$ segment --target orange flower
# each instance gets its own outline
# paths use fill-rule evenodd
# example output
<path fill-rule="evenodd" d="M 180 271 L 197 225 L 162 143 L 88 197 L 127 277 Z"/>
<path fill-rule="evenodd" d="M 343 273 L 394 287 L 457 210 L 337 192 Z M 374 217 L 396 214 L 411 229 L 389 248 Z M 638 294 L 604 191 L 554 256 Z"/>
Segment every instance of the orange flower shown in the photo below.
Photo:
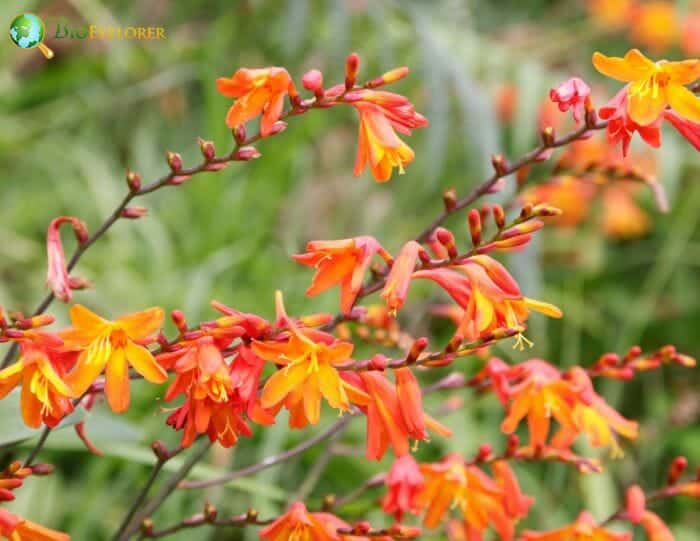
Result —
<path fill-rule="evenodd" d="M 314 296 L 339 283 L 341 290 L 341 308 L 344 313 L 349 313 L 362 286 L 364 276 L 374 255 L 378 254 L 386 261 L 391 261 L 391 257 L 374 237 L 366 236 L 354 237 L 356 238 L 328 241 L 314 241 L 307 243 L 305 254 L 296 254 L 292 256 L 297 262 L 317 269 L 310 286 L 305 293 L 309 296 Z"/>
<path fill-rule="evenodd" d="M 0 537 L 12 541 L 70 541 L 70 537 L 68 534 L 47 528 L 28 520 L 17 517 L 4 509 L 0 508 Z"/>
<path fill-rule="evenodd" d="M 236 71 L 231 78 L 218 78 L 216 82 L 218 91 L 224 96 L 237 99 L 228 111 L 226 117 L 226 123 L 229 128 L 235 128 L 262 114 L 260 133 L 264 137 L 270 133 L 273 125 L 281 116 L 285 96 L 295 87 L 286 69 L 278 67 L 270 67 L 261 69 L 254 69 L 242 68 Z"/>
<path fill-rule="evenodd" d="M 544 361 L 536 360 L 530 360 L 513 367 L 511 374 L 511 381 L 517 383 L 508 391 L 512 401 L 508 409 L 508 413 L 501 425 L 501 430 L 506 434 L 512 434 L 517 428 L 522 419 L 527 417 L 527 421 L 530 433 L 530 442 L 532 446 L 544 446 L 549 432 L 552 417 L 569 432 L 578 432 L 573 413 L 573 406 L 579 399 L 570 382 L 562 380 L 558 370 Z"/>
<path fill-rule="evenodd" d="M 632 239 L 644 236 L 651 228 L 651 220 L 648 214 L 639 207 L 633 198 L 634 187 L 627 184 L 619 184 L 607 188 L 603 193 L 602 201 L 603 205 L 602 220 L 602 230 L 608 237 L 620 239 Z"/>
<path fill-rule="evenodd" d="M 587 512 L 582 512 L 574 523 L 563 528 L 546 532 L 524 531 L 522 537 L 522 541 L 630 541 L 633 536 L 629 533 L 615 533 L 598 526 L 593 517 Z"/>
<path fill-rule="evenodd" d="M 341 537 L 332 529 L 327 526 L 327 513 L 309 513 L 303 503 L 297 502 L 292 504 L 288 512 L 260 531 L 259 536 L 261 540 L 270 541 L 340 541 Z"/>
<path fill-rule="evenodd" d="M 419 254 L 423 249 L 421 245 L 414 241 L 408 241 L 401 249 L 392 266 L 388 276 L 383 290 L 381 296 L 386 302 L 390 312 L 395 314 L 403 305 L 407 294 Z"/>
<path fill-rule="evenodd" d="M 386 476 L 385 481 L 388 491 L 382 502 L 382 508 L 385 513 L 393 514 L 396 521 L 400 521 L 404 513 L 409 512 L 416 514 L 420 511 L 414 500 L 419 492 L 423 489 L 424 479 L 415 460 L 411 454 L 396 459 Z"/>
<path fill-rule="evenodd" d="M 390 179 L 394 167 L 398 167 L 400 173 L 404 174 L 404 168 L 414 160 L 414 151 L 398 137 L 395 131 L 407 135 L 411 135 L 412 129 L 427 126 L 428 120 L 416 112 L 407 98 L 390 92 L 367 90 L 361 90 L 346 96 L 346 100 L 357 109 L 360 115 L 358 146 L 354 170 L 356 176 L 361 175 L 368 161 L 373 177 L 380 182 L 385 182 Z"/>
<path fill-rule="evenodd" d="M 402 368 L 397 375 L 397 385 L 393 384 L 383 373 L 377 371 L 351 372 L 342 373 L 343 379 L 364 392 L 371 399 L 359 407 L 367 415 L 367 436 L 366 457 L 371 460 L 380 460 L 390 444 L 396 457 L 406 456 L 410 451 L 409 438 L 419 441 L 428 439 L 427 427 L 445 437 L 451 436 L 451 431 L 423 412 L 420 391 L 416 383 L 411 383 L 405 380 L 414 377 L 408 368 Z M 401 386 L 401 394 L 397 387 Z"/>
<path fill-rule="evenodd" d="M 682 117 L 694 122 L 700 122 L 700 99 L 684 86 L 700 78 L 700 60 L 687 60 L 680 62 L 659 61 L 653 62 L 636 49 L 628 51 L 624 58 L 608 57 L 597 52 L 593 56 L 593 63 L 597 70 L 607 76 L 622 81 L 631 83 L 627 91 L 627 109 L 630 119 L 643 127 L 654 123 L 660 118 L 665 108 L 669 106 Z"/>
<path fill-rule="evenodd" d="M 78 395 L 82 395 L 101 373 L 105 371 L 105 389 L 107 400 L 114 412 L 122 412 L 128 409 L 130 399 L 129 384 L 129 364 L 150 383 L 164 383 L 168 377 L 164 369 L 157 363 L 149 350 L 136 342 L 146 340 L 160 328 L 164 316 L 162 308 L 156 307 L 124 316 L 114 321 L 105 320 L 81 305 L 74 305 L 70 311 L 70 317 L 74 326 L 60 333 L 67 349 L 81 350 L 76 366 L 66 379 Z"/>
<path fill-rule="evenodd" d="M 503 541 L 511 541 L 514 536 L 514 523 L 521 515 L 513 515 L 507 503 L 505 489 L 474 465 L 466 465 L 461 457 L 455 454 L 450 454 L 439 463 L 421 464 L 420 468 L 426 480 L 424 489 L 416 498 L 417 505 L 427 509 L 422 523 L 429 528 L 434 528 L 440 523 L 450 508 L 458 508 L 462 514 L 467 539 L 481 539 L 482 533 L 491 525 Z M 518 506 L 517 513 L 528 509 Z"/>
<path fill-rule="evenodd" d="M 678 37 L 679 30 L 674 3 L 662 0 L 641 3 L 634 8 L 630 36 L 631 41 L 647 47 L 657 53 L 663 52 L 672 46 Z"/>
<path fill-rule="evenodd" d="M 700 55 L 700 12 L 693 13 L 695 14 L 689 13 L 684 19 L 682 27 L 681 46 L 684 52 L 688 55 L 695 56 Z"/>
<path fill-rule="evenodd" d="M 302 428 L 309 423 L 315 424 L 319 422 L 321 397 L 325 398 L 331 406 L 345 412 L 350 408 L 350 403 L 368 403 L 369 397 L 365 393 L 342 380 L 335 366 L 347 363 L 353 350 L 353 344 L 333 339 L 330 335 L 314 334 L 318 340 L 314 340 L 304 333 L 305 329 L 298 329 L 291 324 L 288 338 L 284 341 L 253 341 L 252 346 L 254 353 L 264 359 L 283 366 L 268 379 L 262 391 L 261 404 L 263 408 L 275 408 L 283 404 L 290 412 L 289 425 L 294 428 Z"/>
<path fill-rule="evenodd" d="M 488 256 L 480 255 L 469 258 L 466 262 L 452 267 L 421 270 L 414 272 L 413 277 L 433 280 L 451 296 L 464 311 L 464 315 L 458 331 L 465 339 L 472 341 L 497 329 L 521 327 L 528 317 L 530 310 L 539 311 L 551 317 L 559 318 L 563 315 L 558 308 L 550 304 L 523 297 L 517 283 L 502 265 Z M 522 342 L 527 340 L 519 333 L 516 344 L 522 347 Z"/>
<path fill-rule="evenodd" d="M 21 354 L 17 362 L 0 371 L 0 399 L 4 397 L 17 385 L 22 381 L 21 404 L 21 411 L 24 422 L 32 428 L 38 428 L 43 421 L 48 427 L 55 427 L 65 416 L 73 411 L 73 405 L 71 399 L 75 394 L 63 379 L 67 369 L 65 362 L 66 355 L 56 351 L 62 344 L 61 340 L 46 333 L 33 331 L 25 333 L 26 338 L 21 340 L 20 345 Z"/>
<path fill-rule="evenodd" d="M 650 511 L 645 511 L 642 516 L 641 520 L 641 524 L 647 535 L 649 541 L 674 541 L 675 538 L 669 528 L 659 516 Z"/>
<path fill-rule="evenodd" d="M 613 29 L 618 29 L 626 27 L 629 23 L 629 19 L 635 0 L 588 0 L 586 3 L 591 16 L 597 24 L 603 27 Z"/>

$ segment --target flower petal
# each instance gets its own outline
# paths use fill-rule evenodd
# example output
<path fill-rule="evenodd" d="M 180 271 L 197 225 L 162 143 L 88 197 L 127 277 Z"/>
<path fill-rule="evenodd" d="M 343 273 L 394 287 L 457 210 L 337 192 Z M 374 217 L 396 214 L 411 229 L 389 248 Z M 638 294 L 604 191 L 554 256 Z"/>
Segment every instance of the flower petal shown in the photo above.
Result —
<path fill-rule="evenodd" d="M 695 59 L 676 62 L 670 62 L 663 65 L 663 70 L 671 76 L 671 81 L 678 84 L 683 85 L 689 84 L 700 78 L 700 60 Z"/>
<path fill-rule="evenodd" d="M 675 84 L 669 84 L 666 91 L 668 101 L 672 109 L 682 117 L 696 123 L 700 123 L 700 98 L 684 86 Z"/>
<path fill-rule="evenodd" d="M 109 322 L 100 317 L 82 305 L 77 304 L 70 308 L 70 318 L 74 326 L 86 331 L 95 336 L 102 327 Z"/>
<path fill-rule="evenodd" d="M 268 379 L 263 389 L 261 397 L 261 404 L 263 408 L 269 408 L 274 406 L 283 400 L 289 394 L 291 390 L 302 384 L 306 377 L 307 373 L 307 368 L 306 364 L 299 364 L 287 367 L 277 371 Z"/>
<path fill-rule="evenodd" d="M 609 57 L 598 52 L 594 53 L 592 59 L 593 64 L 599 72 L 611 78 L 626 82 L 630 82 L 644 78 L 647 73 L 654 68 L 654 63 L 647 58 L 637 49 L 633 49 L 628 52 L 624 58 L 614 57 Z"/>
<path fill-rule="evenodd" d="M 130 395 L 128 365 L 124 349 L 119 348 L 114 351 L 107 365 L 105 376 L 106 380 L 105 387 L 106 398 L 112 410 L 118 414 L 127 410 L 130 402 Z"/>
<path fill-rule="evenodd" d="M 144 347 L 129 341 L 126 347 L 126 357 L 130 365 L 149 382 L 159 384 L 167 381 L 167 372 L 159 365 L 150 351 Z"/>
<path fill-rule="evenodd" d="M 153 335 L 162 325 L 164 317 L 164 312 L 162 308 L 158 307 L 152 307 L 145 310 L 120 317 L 118 321 L 131 339 L 141 339 Z"/>

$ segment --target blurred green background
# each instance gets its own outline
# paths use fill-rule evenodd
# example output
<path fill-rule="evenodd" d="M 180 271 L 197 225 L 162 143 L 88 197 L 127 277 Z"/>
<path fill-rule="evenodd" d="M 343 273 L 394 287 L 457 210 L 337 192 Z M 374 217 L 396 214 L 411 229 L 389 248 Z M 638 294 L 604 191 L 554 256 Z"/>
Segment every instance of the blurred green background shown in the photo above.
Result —
<path fill-rule="evenodd" d="M 550 87 L 571 75 L 583 76 L 610 97 L 617 87 L 591 71 L 590 53 L 623 54 L 630 46 L 626 30 L 601 27 L 580 1 L 564 1 L 204 0 L 6 2 L 0 6 L 0 22 L 30 10 L 48 19 L 47 42 L 57 54 L 47 63 L 37 50 L 21 51 L 5 38 L 0 49 L 0 168 L 3 177 L 0 204 L 0 302 L 4 308 L 31 311 L 44 294 L 46 226 L 53 217 L 65 214 L 81 217 L 93 231 L 125 193 L 125 169 L 135 169 L 147 182 L 166 172 L 165 150 L 181 151 L 186 166 L 200 160 L 195 136 L 213 140 L 222 154 L 232 143 L 223 119 L 230 102 L 217 94 L 214 81 L 240 67 L 285 66 L 297 80 L 306 69 L 321 68 L 328 84 L 342 80 L 344 57 L 353 50 L 362 55 L 361 78 L 371 78 L 397 65 L 410 65 L 413 74 L 392 89 L 408 95 L 432 124 L 407 140 L 418 156 L 405 175 L 382 185 L 352 175 L 357 126 L 351 110 L 316 111 L 291 121 L 286 133 L 258 145 L 263 157 L 140 199 L 151 214 L 145 219 L 121 222 L 82 259 L 77 271 L 96 286 L 74 298 L 108 317 L 156 304 L 184 310 L 191 323 L 213 315 L 207 304 L 213 298 L 242 310 L 272 316 L 274 289 L 283 289 L 289 312 L 338 311 L 335 292 L 310 299 L 303 297 L 312 273 L 289 258 L 309 240 L 373 234 L 393 253 L 441 210 L 441 191 L 454 186 L 460 195 L 489 175 L 491 152 L 514 157 L 536 145 L 539 110 Z M 527 295 L 558 304 L 566 314 L 559 322 L 533 316 L 528 334 L 536 346 L 522 353 L 505 346 L 496 352 L 513 361 L 542 356 L 561 366 L 591 363 L 606 350 L 621 353 L 636 342 L 649 350 L 671 342 L 687 354 L 698 355 L 700 316 L 700 191 L 698 154 L 675 133 L 664 132 L 664 147 L 655 152 L 658 176 L 669 194 L 673 211 L 660 216 L 645 191 L 639 202 L 653 218 L 652 230 L 640 239 L 624 242 L 604 239 L 592 217 L 573 231 L 546 230 L 527 250 L 505 260 Z M 700 466 L 700 398 L 697 371 L 669 368 L 639 377 L 632 383 L 603 385 L 604 394 L 627 416 L 642 421 L 640 440 L 625 444 L 626 458 L 609 463 L 604 474 L 582 477 L 559 463 L 516 468 L 524 489 L 538 501 L 524 525 L 544 529 L 569 523 L 585 507 L 601 520 L 617 507 L 624 485 L 635 482 L 651 489 L 664 481 L 667 463 L 681 453 Z M 107 539 L 148 474 L 152 458 L 147 444 L 158 437 L 174 445 L 180 436 L 164 426 L 160 390 L 133 383 L 135 403 L 128 415 L 116 417 L 101 404 L 87 419 L 87 431 L 107 456 L 101 460 L 86 453 L 70 428 L 52 435 L 42 458 L 59 465 L 57 475 L 28 483 L 10 508 L 41 523 L 70 531 L 76 541 Z M 215 503 L 224 517 L 255 506 L 263 517 L 278 513 L 301 485 L 312 505 L 327 493 L 345 494 L 361 480 L 388 467 L 391 457 L 376 465 L 363 459 L 364 422 L 356 420 L 330 458 L 322 445 L 292 462 L 217 490 L 176 493 L 153 518 L 162 527 L 200 510 L 205 500 Z M 471 455 L 481 443 L 504 444 L 498 428 L 503 413 L 495 398 L 478 399 L 464 391 L 464 406 L 444 419 L 456 436 L 422 445 L 417 457 L 428 461 L 452 450 Z M 194 477 L 205 477 L 254 462 L 309 436 L 313 431 L 289 432 L 283 413 L 276 426 L 260 431 L 230 452 L 214 448 L 208 466 L 195 470 Z M 165 41 L 137 42 L 52 39 L 52 15 L 95 24 L 165 26 Z M 445 340 L 452 328 L 425 315 L 428 305 L 442 299 L 434 287 L 418 283 L 402 316 L 408 330 Z M 677 500 L 660 507 L 680 541 L 696 541 L 700 518 L 697 501 Z M 376 509 L 377 491 L 338 512 L 346 520 L 365 515 L 379 525 L 386 519 Z M 201 529 L 171 537 L 177 539 L 257 539 L 257 531 Z M 13 418 L 14 404 L 0 402 L 0 441 L 27 436 Z M 505 83 L 517 87 L 517 102 L 504 123 L 495 102 Z M 463 214 L 449 222 L 464 248 L 467 237 Z M 65 325 L 67 307 L 56 303 L 50 311 Z M 537 167 L 532 178 L 547 181 L 552 166 Z M 678 17 L 694 8 L 691 2 L 675 2 Z M 681 55 L 675 43 L 662 53 L 672 59 Z M 454 369 L 475 370 L 480 363 L 468 360 Z M 428 410 L 436 410 L 445 396 L 428 399 Z M 332 423 L 335 413 L 327 410 L 321 426 Z M 322 455 L 326 468 L 311 469 Z M 424 538 L 445 538 L 439 531 Z M 426 381 L 447 373 L 424 375 Z"/>

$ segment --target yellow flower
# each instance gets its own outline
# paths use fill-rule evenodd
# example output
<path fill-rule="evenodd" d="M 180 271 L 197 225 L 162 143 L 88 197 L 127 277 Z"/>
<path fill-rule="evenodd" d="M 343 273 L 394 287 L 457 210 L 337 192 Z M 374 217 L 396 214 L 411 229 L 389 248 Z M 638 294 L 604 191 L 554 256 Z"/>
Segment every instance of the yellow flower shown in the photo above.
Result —
<path fill-rule="evenodd" d="M 651 124 L 657 120 L 668 105 L 681 116 L 693 122 L 700 122 L 700 99 L 684 86 L 700 78 L 700 60 L 696 59 L 677 62 L 660 61 L 653 62 L 636 49 L 632 49 L 623 58 L 606 56 L 597 52 L 593 54 L 593 64 L 599 72 L 609 77 L 625 82 L 629 82 L 627 111 L 631 119 L 638 124 L 644 126 Z"/>

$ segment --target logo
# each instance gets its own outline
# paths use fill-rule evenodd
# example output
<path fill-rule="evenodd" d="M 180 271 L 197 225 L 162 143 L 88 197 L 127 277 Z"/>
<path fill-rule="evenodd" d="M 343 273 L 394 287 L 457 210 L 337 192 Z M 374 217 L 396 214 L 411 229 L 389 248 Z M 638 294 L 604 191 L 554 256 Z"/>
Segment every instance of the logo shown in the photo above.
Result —
<path fill-rule="evenodd" d="M 10 24 L 9 33 L 11 39 L 14 44 L 20 48 L 27 49 L 38 47 L 39 49 L 47 59 L 53 58 L 54 54 L 52 50 L 42 42 L 45 36 L 45 26 L 42 20 L 37 15 L 30 13 L 25 13 L 15 17 Z"/>

